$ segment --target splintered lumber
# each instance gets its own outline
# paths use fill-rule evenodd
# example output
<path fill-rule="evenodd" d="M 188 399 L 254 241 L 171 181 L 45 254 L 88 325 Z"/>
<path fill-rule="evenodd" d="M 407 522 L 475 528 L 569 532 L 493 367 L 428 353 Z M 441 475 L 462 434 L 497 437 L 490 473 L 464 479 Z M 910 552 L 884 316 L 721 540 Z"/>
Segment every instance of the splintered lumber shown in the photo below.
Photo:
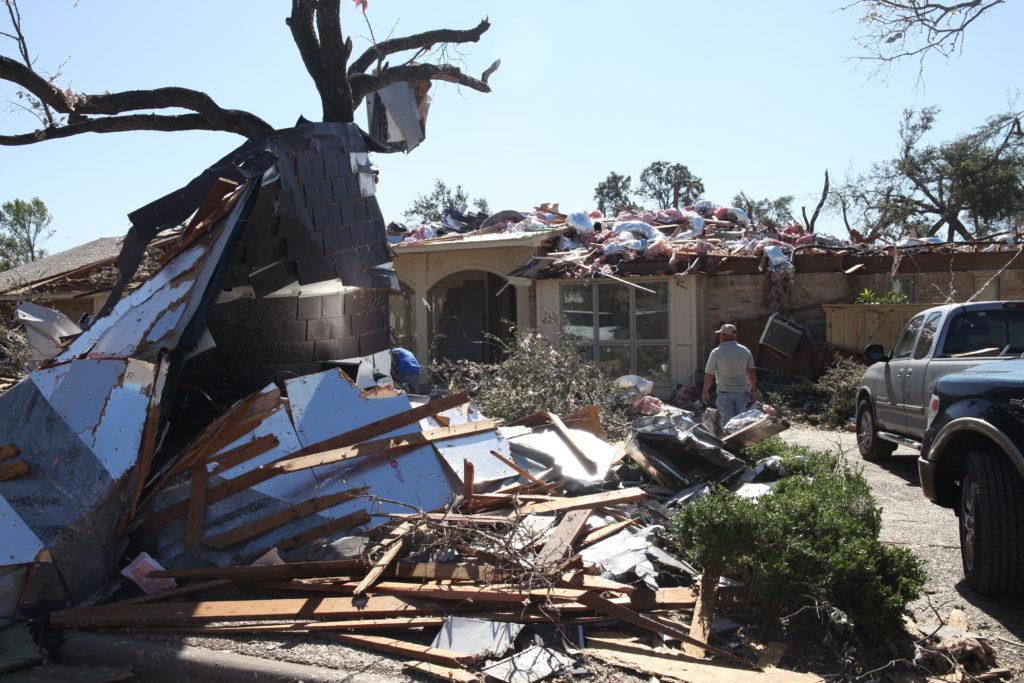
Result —
<path fill-rule="evenodd" d="M 330 640 L 418 660 L 432 662 L 453 667 L 469 665 L 475 660 L 475 655 L 399 640 L 387 637 L 361 634 L 333 633 L 324 632 L 317 635 Z"/>
<path fill-rule="evenodd" d="M 211 590 L 233 584 L 231 581 L 223 579 L 217 579 L 208 581 L 195 583 L 183 586 L 153 594 L 144 595 L 107 604 L 112 605 L 131 605 L 151 602 L 172 597 L 178 597 L 206 590 Z"/>
<path fill-rule="evenodd" d="M 696 602 L 696 597 L 692 589 L 685 587 L 671 587 L 669 588 L 660 588 L 655 591 L 645 588 L 637 590 L 631 595 L 631 603 L 633 608 L 645 612 L 656 610 L 692 608 Z"/>
<path fill-rule="evenodd" d="M 209 475 L 205 462 L 199 462 L 193 469 L 190 484 L 190 496 L 188 502 L 188 510 L 186 520 L 186 528 L 184 546 L 186 550 L 190 550 L 198 546 L 201 540 L 206 504 L 205 499 Z"/>
<path fill-rule="evenodd" d="M 576 538 L 582 530 L 593 509 L 586 508 L 567 512 L 547 540 L 534 561 L 534 566 L 542 569 L 559 562 L 569 555 L 572 549 L 572 545 Z"/>
<path fill-rule="evenodd" d="M 561 498 L 549 501 L 531 503 L 520 508 L 519 512 L 523 515 L 556 512 L 569 510 L 590 509 L 597 507 L 609 506 L 641 500 L 647 496 L 641 488 L 632 487 L 624 489 L 568 498 Z"/>
<path fill-rule="evenodd" d="M 0 462 L 0 482 L 22 476 L 30 470 L 27 461 L 17 459 Z"/>
<path fill-rule="evenodd" d="M 438 680 L 445 681 L 449 681 L 453 683 L 477 683 L 478 679 L 475 675 L 463 669 L 445 666 L 428 662 L 407 662 L 404 668 L 408 671 L 420 674 Z"/>
<path fill-rule="evenodd" d="M 357 489 L 351 489 L 333 494 L 316 497 L 266 516 L 258 520 L 206 539 L 202 540 L 203 545 L 218 549 L 222 549 L 248 539 L 278 528 L 288 523 L 322 510 L 326 509 L 365 494 L 366 487 Z"/>
<path fill-rule="evenodd" d="M 468 459 L 464 459 L 463 492 L 463 502 L 466 504 L 471 504 L 473 499 L 474 477 L 474 466 Z"/>
<path fill-rule="evenodd" d="M 583 536 L 578 545 L 579 548 L 585 548 L 609 537 L 628 527 L 634 523 L 634 519 L 625 519 L 625 520 L 604 525 L 590 532 Z"/>
<path fill-rule="evenodd" d="M 334 533 L 351 529 L 371 521 L 371 516 L 363 509 L 317 526 L 276 543 L 275 546 L 281 550 L 293 549 L 311 541 L 325 538 Z"/>
<path fill-rule="evenodd" d="M 569 448 L 569 449 L 589 474 L 595 474 L 597 471 L 596 463 L 587 456 L 584 450 L 575 440 L 573 436 L 565 425 L 558 416 L 548 411 L 547 416 L 555 430 Z"/>
<path fill-rule="evenodd" d="M 472 581 L 491 583 L 509 580 L 513 577 L 512 572 L 500 570 L 492 566 L 479 563 L 445 564 L 431 563 L 415 563 L 397 562 L 393 568 L 385 573 L 399 578 L 413 579 Z"/>
<path fill-rule="evenodd" d="M 346 559 L 302 562 L 266 565 L 249 565 L 230 567 L 216 567 L 152 571 L 148 576 L 155 578 L 172 578 L 178 580 L 209 579 L 224 579 L 242 583 L 252 583 L 329 576 L 353 572 L 364 572 L 367 568 L 367 563 L 360 559 Z"/>
<path fill-rule="evenodd" d="M 274 434 L 266 434 L 222 453 L 212 456 L 211 459 L 216 460 L 217 464 L 213 471 L 215 475 L 234 467 L 275 448 L 279 445 L 279 441 Z"/>
<path fill-rule="evenodd" d="M 528 482 L 535 483 L 541 481 L 524 469 L 518 466 L 515 462 L 496 451 L 491 450 L 490 454 L 504 464 L 515 471 L 521 476 L 525 478 Z"/>
<path fill-rule="evenodd" d="M 294 620 L 376 618 L 402 616 L 425 616 L 442 614 L 439 609 L 430 605 L 421 606 L 400 596 L 374 595 L 363 598 L 342 597 L 288 598 L 271 599 L 157 603 L 124 606 L 116 605 L 72 608 L 58 611 L 51 614 L 50 625 L 59 628 L 124 627 L 144 624 L 231 620 L 288 619 Z"/>
<path fill-rule="evenodd" d="M 701 576 L 696 604 L 693 611 L 689 632 L 694 639 L 705 642 L 709 639 L 716 603 L 716 588 L 720 578 L 717 574 L 706 573 Z M 704 649 L 690 643 L 683 643 L 683 651 L 688 655 L 699 658 L 705 655 Z"/>
<path fill-rule="evenodd" d="M 395 559 L 402 548 L 406 535 L 417 526 L 410 522 L 404 522 L 394 529 L 379 543 L 385 550 L 379 559 L 375 561 L 365 577 L 354 589 L 354 595 L 362 595 L 382 575 L 384 571 Z"/>
<path fill-rule="evenodd" d="M 245 633 L 302 633 L 337 630 L 373 631 L 378 630 L 401 630 L 417 628 L 430 628 L 443 626 L 446 617 L 404 617 L 373 619 L 357 619 L 334 621 L 302 621 L 286 623 L 225 625 L 202 625 L 189 627 L 153 628 L 131 628 L 132 633 L 163 633 L 185 635 L 199 635 Z"/>
<path fill-rule="evenodd" d="M 589 592 L 579 597 L 579 602 L 599 612 L 655 633 L 668 636 L 680 640 L 684 643 L 690 643 L 701 647 L 707 651 L 730 661 L 739 663 L 748 667 L 759 669 L 744 659 L 726 651 L 695 639 L 678 627 L 643 615 L 629 608 L 606 599 L 594 593 Z"/>
<path fill-rule="evenodd" d="M 19 448 L 13 444 L 4 444 L 0 446 L 0 461 L 1 461 L 13 458 L 17 456 L 19 452 Z"/>

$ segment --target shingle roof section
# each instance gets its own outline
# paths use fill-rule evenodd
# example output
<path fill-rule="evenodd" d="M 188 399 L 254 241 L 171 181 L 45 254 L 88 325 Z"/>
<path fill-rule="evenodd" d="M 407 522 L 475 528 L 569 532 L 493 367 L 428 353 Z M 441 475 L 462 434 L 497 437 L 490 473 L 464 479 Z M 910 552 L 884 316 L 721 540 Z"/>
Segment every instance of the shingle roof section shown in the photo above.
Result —
<path fill-rule="evenodd" d="M 83 267 L 106 260 L 116 258 L 120 253 L 123 236 L 103 237 L 39 259 L 0 273 L 0 294 L 40 280 L 56 276 Z"/>

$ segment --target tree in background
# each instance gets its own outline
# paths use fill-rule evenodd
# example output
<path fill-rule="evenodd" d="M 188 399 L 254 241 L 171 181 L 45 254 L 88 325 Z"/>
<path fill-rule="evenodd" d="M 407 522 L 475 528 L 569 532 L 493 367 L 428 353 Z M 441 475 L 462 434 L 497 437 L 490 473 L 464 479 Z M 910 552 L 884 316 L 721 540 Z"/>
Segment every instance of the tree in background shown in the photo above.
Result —
<path fill-rule="evenodd" d="M 597 203 L 597 209 L 607 216 L 623 209 L 635 209 L 636 205 L 632 200 L 630 196 L 633 190 L 631 176 L 624 176 L 615 172 L 610 172 L 608 176 L 594 188 L 594 198 Z"/>
<path fill-rule="evenodd" d="M 794 196 L 790 195 L 785 195 L 772 199 L 767 198 L 757 199 L 749 196 L 741 190 L 733 199 L 733 205 L 747 213 L 753 221 L 774 230 L 780 230 L 796 220 L 793 208 Z"/>
<path fill-rule="evenodd" d="M 899 133 L 900 145 L 896 158 L 876 163 L 865 173 L 849 177 L 832 195 L 832 207 L 843 219 L 852 239 L 866 241 L 885 238 L 943 236 L 948 242 L 957 238 L 968 240 L 1012 228 L 1024 215 L 1024 138 L 1018 113 L 995 115 L 974 131 L 940 144 L 925 143 L 924 139 L 933 127 L 939 109 L 905 110 Z"/>
<path fill-rule="evenodd" d="M 671 164 L 665 161 L 655 161 L 642 170 L 639 177 L 640 184 L 636 194 L 653 201 L 656 209 L 678 208 L 692 204 L 700 198 L 705 190 L 702 180 L 691 172 L 685 165 L 678 163 Z"/>
<path fill-rule="evenodd" d="M 861 10 L 860 22 L 865 28 L 865 33 L 856 39 L 866 54 L 863 59 L 876 62 L 880 69 L 900 60 L 918 58 L 920 78 L 926 57 L 935 53 L 947 58 L 962 51 L 966 30 L 985 14 L 997 6 L 1005 4 L 1005 0 L 966 0 L 942 3 L 923 0 L 855 0 L 842 8 Z"/>
<path fill-rule="evenodd" d="M 0 208 L 0 269 L 7 269 L 40 258 L 47 253 L 40 245 L 54 234 L 55 230 L 50 227 L 52 218 L 45 204 L 36 196 L 28 201 L 16 199 L 4 203 Z"/>
<path fill-rule="evenodd" d="M 450 210 L 459 211 L 462 206 L 470 203 L 468 196 L 460 184 L 452 188 L 440 179 L 436 179 L 432 191 L 428 194 L 421 194 L 416 197 L 408 209 L 403 214 L 409 220 L 416 219 L 422 222 L 441 220 L 445 213 Z M 472 200 L 472 204 L 480 212 L 489 213 L 489 205 L 485 198 L 480 197 Z"/>

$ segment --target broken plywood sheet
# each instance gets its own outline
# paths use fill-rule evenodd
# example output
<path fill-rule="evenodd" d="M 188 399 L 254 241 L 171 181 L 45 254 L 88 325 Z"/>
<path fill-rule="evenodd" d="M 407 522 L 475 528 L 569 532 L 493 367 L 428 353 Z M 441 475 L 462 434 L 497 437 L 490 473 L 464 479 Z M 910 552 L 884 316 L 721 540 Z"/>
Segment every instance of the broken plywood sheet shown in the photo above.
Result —
<path fill-rule="evenodd" d="M 787 430 L 790 426 L 786 420 L 765 417 L 729 435 L 725 436 L 722 440 L 726 447 L 733 451 L 737 451 Z"/>
<path fill-rule="evenodd" d="M 502 656 L 512 645 L 522 628 L 522 624 L 489 621 L 482 619 L 454 616 L 448 616 L 432 643 L 432 647 L 478 655 Z"/>
<path fill-rule="evenodd" d="M 603 481 L 616 455 L 616 448 L 587 431 L 568 428 L 567 432 L 595 466 L 594 473 L 589 472 L 574 453 L 568 443 L 554 430 L 537 431 L 510 439 L 515 451 L 528 458 L 553 467 L 568 481 L 583 485 Z"/>
<path fill-rule="evenodd" d="M 573 665 L 575 660 L 568 655 L 550 648 L 534 646 L 481 669 L 485 675 L 508 683 L 533 683 L 544 679 Z"/>

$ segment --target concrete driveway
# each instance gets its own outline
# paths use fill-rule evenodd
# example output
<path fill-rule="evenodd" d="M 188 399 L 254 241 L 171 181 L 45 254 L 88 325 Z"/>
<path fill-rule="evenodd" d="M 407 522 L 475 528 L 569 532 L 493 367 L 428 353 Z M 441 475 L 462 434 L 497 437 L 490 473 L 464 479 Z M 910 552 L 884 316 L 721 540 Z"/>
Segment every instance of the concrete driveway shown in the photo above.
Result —
<path fill-rule="evenodd" d="M 1015 678 L 1024 676 L 1024 597 L 990 598 L 975 594 L 964 582 L 960 557 L 957 518 L 953 511 L 932 504 L 921 494 L 914 451 L 901 447 L 886 463 L 869 463 L 860 459 L 854 433 L 795 427 L 779 435 L 786 441 L 816 449 L 842 452 L 851 463 L 863 464 L 865 475 L 882 509 L 882 538 L 884 542 L 906 546 L 925 561 L 929 577 L 924 597 L 912 605 L 915 620 L 922 626 L 939 621 L 936 612 L 945 620 L 953 609 L 960 608 L 965 612 L 972 631 L 987 638 L 996 651 L 999 665 L 1015 670 Z"/>

